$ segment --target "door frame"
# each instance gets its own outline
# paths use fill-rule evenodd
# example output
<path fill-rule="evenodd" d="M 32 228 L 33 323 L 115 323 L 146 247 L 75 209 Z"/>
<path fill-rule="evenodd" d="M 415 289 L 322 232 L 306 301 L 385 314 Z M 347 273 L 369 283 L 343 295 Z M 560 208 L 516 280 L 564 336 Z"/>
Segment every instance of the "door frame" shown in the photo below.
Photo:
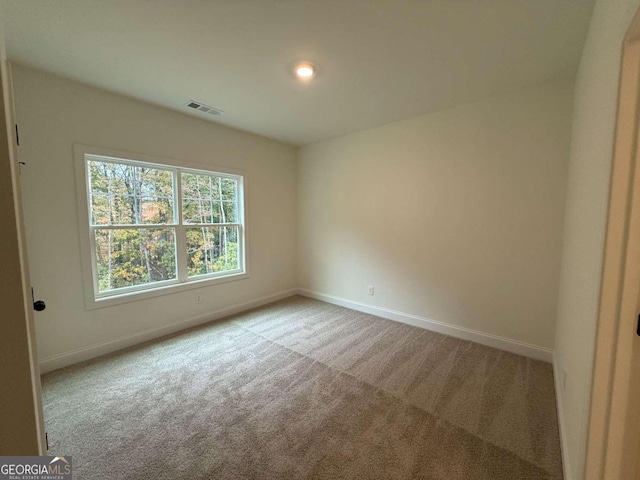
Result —
<path fill-rule="evenodd" d="M 636 462 L 640 446 L 640 412 L 637 406 L 640 402 L 633 388 L 633 350 L 640 348 L 640 337 L 635 335 L 640 305 L 640 136 L 640 10 L 637 11 L 624 38 L 622 50 L 609 203 L 596 340 L 585 470 L 585 480 L 602 480 L 606 479 L 633 480 L 640 478 Z"/>
<path fill-rule="evenodd" d="M 8 149 L 3 154 L 3 161 L 8 161 L 11 178 L 10 187 L 10 197 L 2 206 L 8 210 L 13 210 L 15 225 L 6 226 L 6 234 L 14 237 L 17 249 L 6 253 L 17 258 L 19 265 L 19 274 L 12 277 L 11 282 L 20 282 L 21 298 L 17 295 L 3 300 L 11 303 L 11 312 L 23 317 L 16 322 L 25 321 L 25 328 L 2 333 L 9 336 L 6 341 L 27 346 L 28 352 L 22 352 L 27 358 L 7 366 L 19 375 L 22 395 L 13 395 L 3 407 L 12 413 L 15 421 L 8 433 L 9 442 L 2 444 L 8 448 L 16 451 L 0 452 L 0 455 L 47 455 L 47 443 L 45 430 L 41 390 L 40 371 L 37 354 L 35 326 L 23 212 L 19 165 L 16 148 L 15 112 L 11 68 L 6 56 L 3 39 L 0 35 L 0 87 L 2 98 L 0 109 L 4 122 L 0 122 L 6 131 L 1 148 Z M 10 441 L 14 439 L 20 438 L 20 441 Z M 30 390 L 31 395 L 26 394 Z"/>

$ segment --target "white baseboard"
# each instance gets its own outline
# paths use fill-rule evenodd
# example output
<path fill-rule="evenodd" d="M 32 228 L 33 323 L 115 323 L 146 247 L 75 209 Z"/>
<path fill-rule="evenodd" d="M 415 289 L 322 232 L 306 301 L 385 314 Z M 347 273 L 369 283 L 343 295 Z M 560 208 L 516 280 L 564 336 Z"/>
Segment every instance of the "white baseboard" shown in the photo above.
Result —
<path fill-rule="evenodd" d="M 553 361 L 553 353 L 551 349 L 529 344 L 511 339 L 482 332 L 398 311 L 357 302 L 305 289 L 298 289 L 298 294 L 333 304 L 396 321 L 481 344 L 550 363 Z"/>
<path fill-rule="evenodd" d="M 305 289 L 294 288 L 284 291 L 227 307 L 201 315 L 189 318 L 161 327 L 152 329 L 104 343 L 94 345 L 44 359 L 40 363 L 40 373 L 45 373 L 157 338 L 194 326 L 216 320 L 298 294 L 348 308 L 467 340 L 547 362 L 553 362 L 553 353 L 549 349 L 486 333 L 437 321 L 406 313 L 353 301 Z"/>
<path fill-rule="evenodd" d="M 298 290 L 295 288 L 262 297 L 254 300 L 233 305 L 201 315 L 192 317 L 161 327 L 152 329 L 104 343 L 94 345 L 51 357 L 43 360 L 39 364 L 41 373 L 45 373 L 77 363 L 110 353 L 144 342 L 186 329 L 195 326 L 216 320 L 298 294 Z"/>
<path fill-rule="evenodd" d="M 558 425 L 560 438 L 562 462 L 563 466 L 564 480 L 573 480 L 568 455 L 568 448 L 565 425 L 564 410 L 564 406 L 562 392 L 561 370 L 554 352 L 553 359 L 553 366 L 556 402 Z"/>

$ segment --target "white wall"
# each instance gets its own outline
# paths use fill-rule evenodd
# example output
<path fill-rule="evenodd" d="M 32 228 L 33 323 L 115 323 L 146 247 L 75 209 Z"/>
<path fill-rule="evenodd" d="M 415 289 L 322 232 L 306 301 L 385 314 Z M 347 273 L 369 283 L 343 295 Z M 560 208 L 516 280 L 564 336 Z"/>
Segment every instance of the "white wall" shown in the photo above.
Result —
<path fill-rule="evenodd" d="M 573 80 L 557 80 L 526 91 L 509 94 L 326 141 L 300 148 L 298 171 L 298 281 L 302 288 L 430 319 L 545 348 L 553 348 L 573 92 Z M 375 296 L 367 296 L 367 285 L 375 285 Z"/>
<path fill-rule="evenodd" d="M 566 447 L 565 460 L 574 480 L 583 478 L 596 327 L 603 255 L 616 107 L 622 39 L 640 2 L 636 0 L 599 0 L 596 4 L 576 83 L 566 214 L 556 338 L 556 371 L 567 371 L 566 390 L 562 391 L 559 409 L 563 412 Z"/>
<path fill-rule="evenodd" d="M 38 344 L 40 360 L 46 362 L 54 357 L 169 325 L 179 321 L 296 287 L 295 258 L 296 150 L 292 147 L 250 134 L 235 130 L 23 67 L 14 67 L 17 118 L 20 128 L 19 160 L 26 162 L 23 172 L 24 205 L 32 278 L 37 297 L 46 300 L 47 310 L 37 315 Z M 251 278 L 91 311 L 85 310 L 83 299 L 72 146 L 76 143 L 168 158 L 246 170 L 248 179 L 248 258 Z M 203 295 L 202 304 L 195 305 L 195 292 Z M 77 361 L 78 356 L 70 356 L 68 361 Z M 149 81 L 160 81 L 155 74 Z M 123 345 L 117 342 L 110 349 Z"/>

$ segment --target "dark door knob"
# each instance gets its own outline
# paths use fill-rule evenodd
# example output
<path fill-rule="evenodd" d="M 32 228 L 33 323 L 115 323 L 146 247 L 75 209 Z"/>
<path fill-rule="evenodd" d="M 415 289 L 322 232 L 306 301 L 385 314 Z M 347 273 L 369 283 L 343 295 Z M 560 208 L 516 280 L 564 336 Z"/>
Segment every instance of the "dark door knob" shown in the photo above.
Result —
<path fill-rule="evenodd" d="M 41 300 L 37 300 L 39 301 L 35 301 L 33 305 L 34 310 L 39 312 L 45 310 L 46 306 L 45 302 Z"/>

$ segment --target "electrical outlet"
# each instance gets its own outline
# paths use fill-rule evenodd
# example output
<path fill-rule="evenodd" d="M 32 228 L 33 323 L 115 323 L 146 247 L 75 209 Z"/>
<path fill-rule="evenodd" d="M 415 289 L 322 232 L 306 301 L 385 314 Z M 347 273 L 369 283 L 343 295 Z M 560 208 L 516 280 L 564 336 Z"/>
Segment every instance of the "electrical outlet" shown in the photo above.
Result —
<path fill-rule="evenodd" d="M 566 369 L 563 369 L 562 378 L 562 389 L 564 393 L 566 391 L 567 381 L 567 374 Z"/>
<path fill-rule="evenodd" d="M 198 304 L 202 302 L 202 298 L 201 294 L 196 294 L 195 297 L 195 303 Z"/>
<path fill-rule="evenodd" d="M 374 286 L 369 285 L 368 288 L 368 295 L 374 295 Z"/>

